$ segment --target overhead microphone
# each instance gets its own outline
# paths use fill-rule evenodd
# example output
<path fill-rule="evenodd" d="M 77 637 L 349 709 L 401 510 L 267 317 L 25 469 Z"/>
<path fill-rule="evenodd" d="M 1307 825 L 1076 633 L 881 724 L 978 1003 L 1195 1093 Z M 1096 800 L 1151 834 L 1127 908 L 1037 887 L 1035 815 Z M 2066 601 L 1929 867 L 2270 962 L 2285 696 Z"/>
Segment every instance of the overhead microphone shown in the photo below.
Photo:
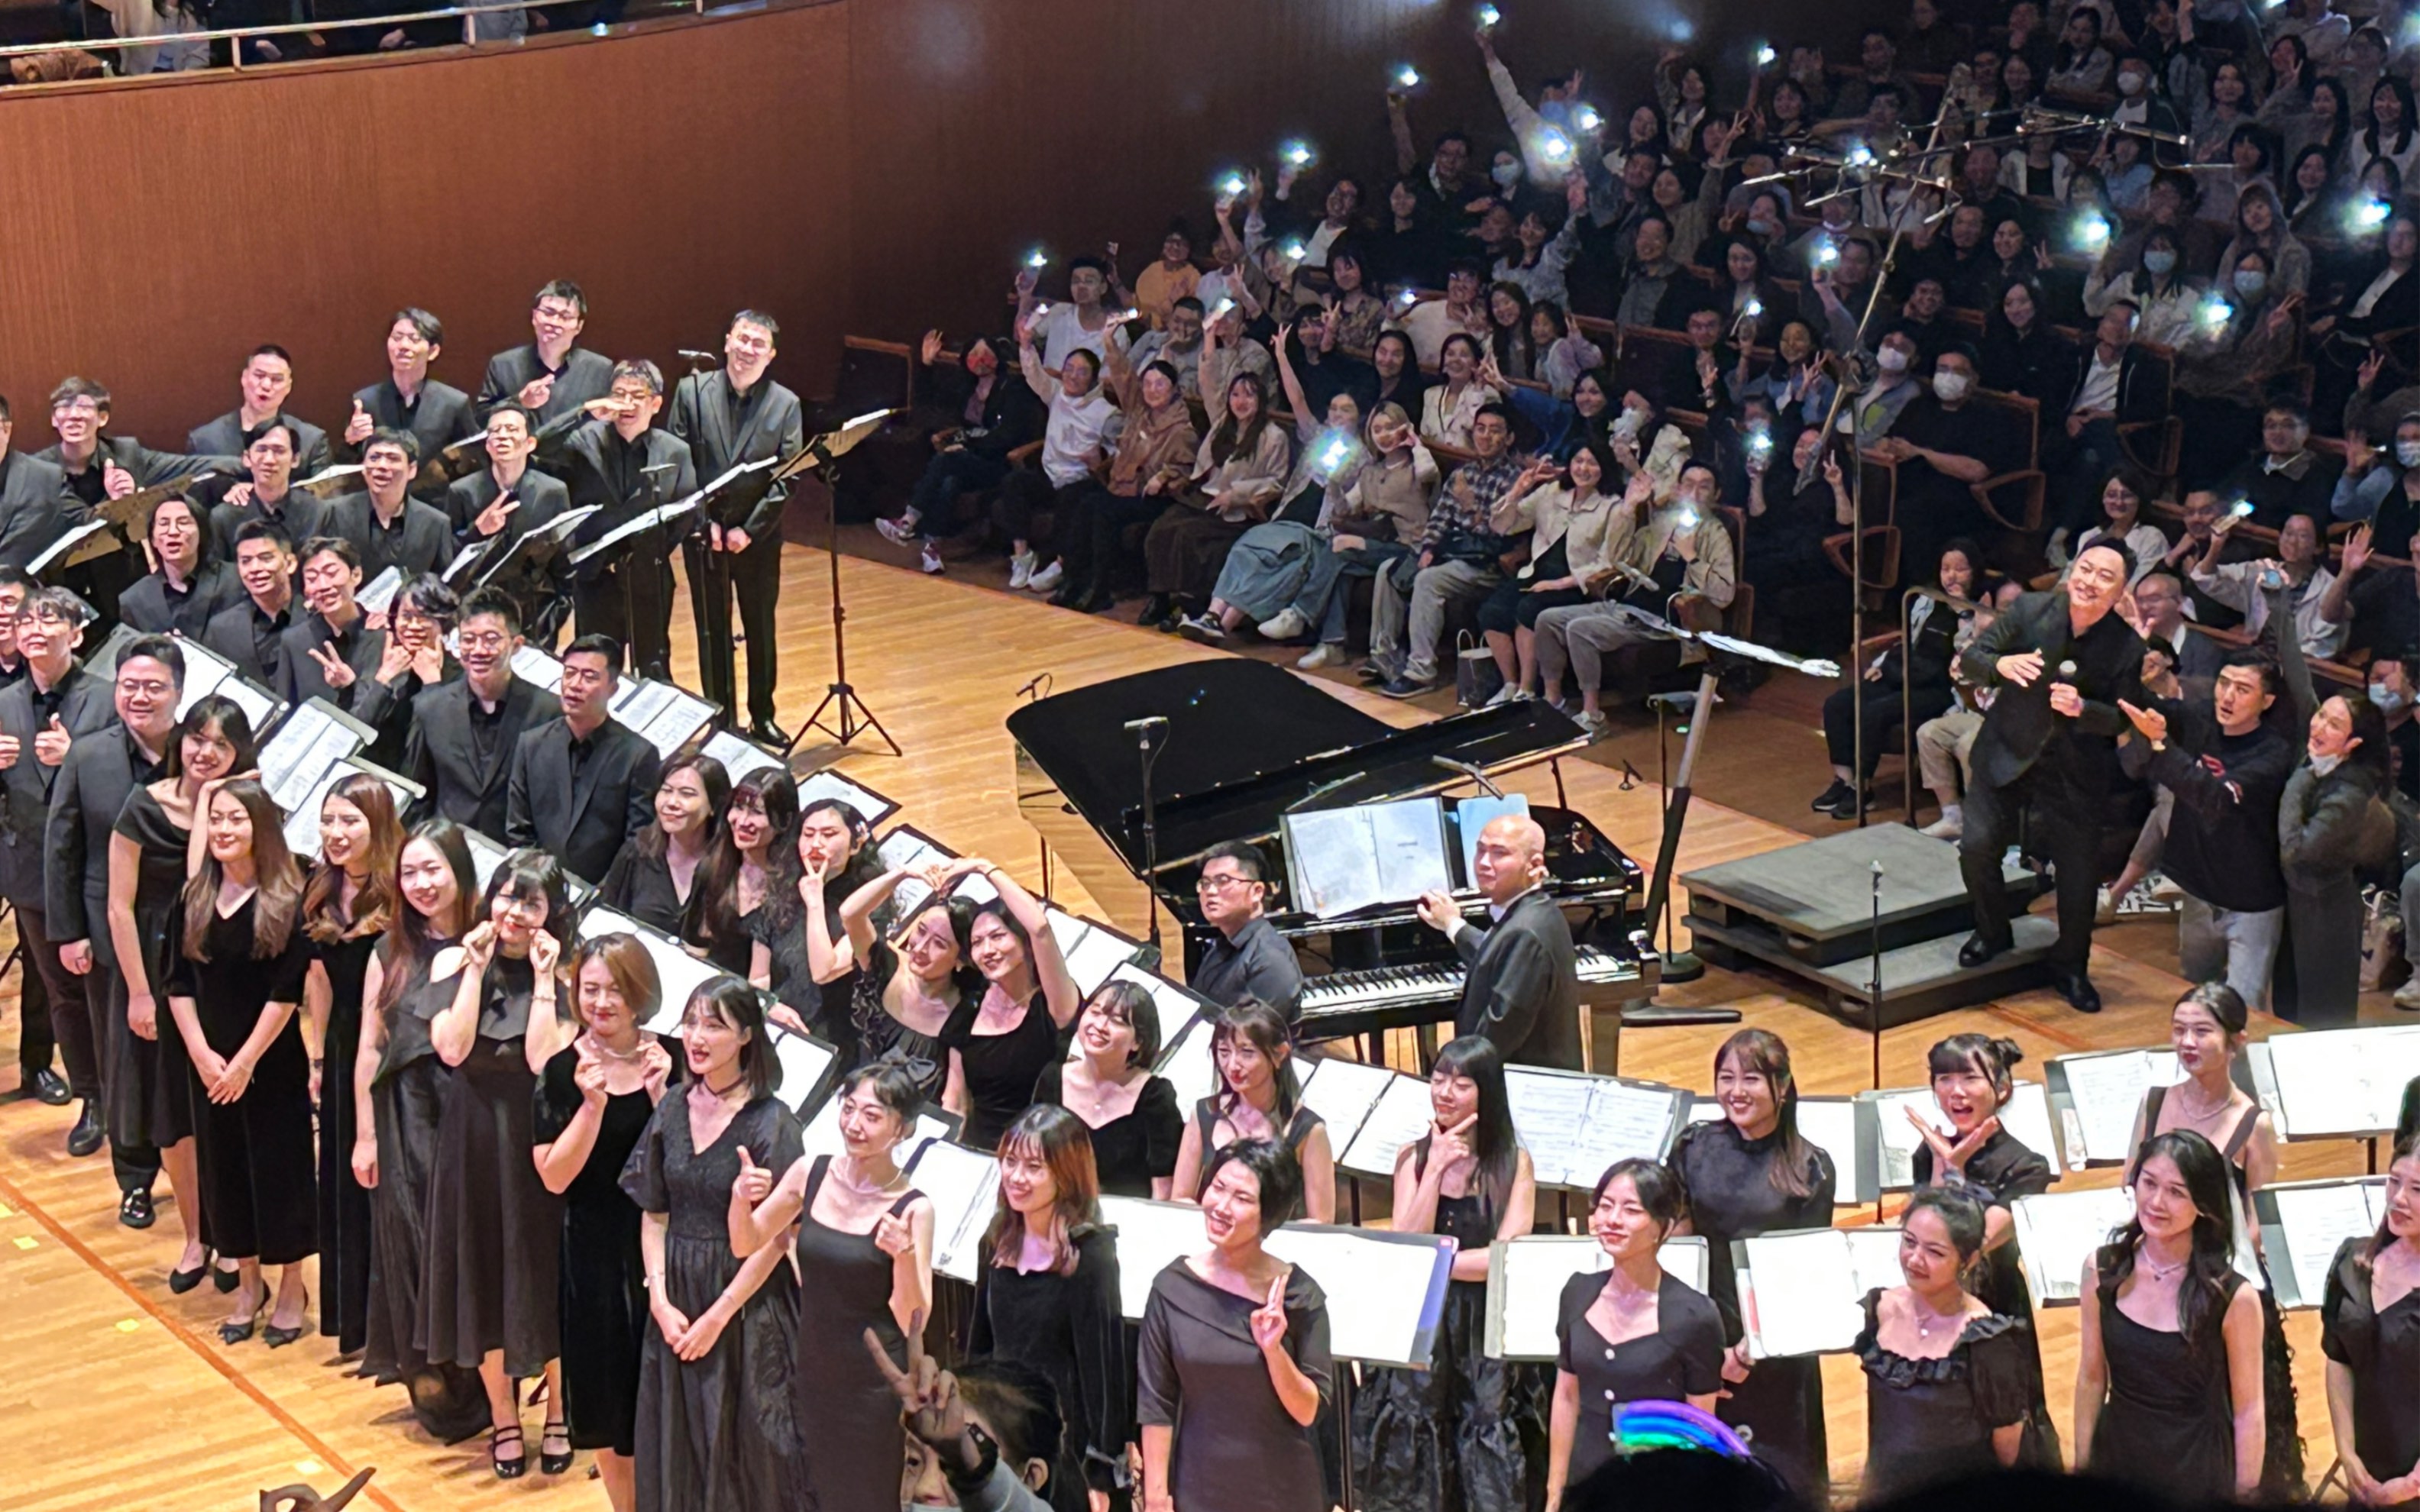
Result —
<path fill-rule="evenodd" d="M 681 358 L 692 362 L 717 365 L 721 360 L 719 354 L 696 349 L 681 348 L 675 353 Z"/>

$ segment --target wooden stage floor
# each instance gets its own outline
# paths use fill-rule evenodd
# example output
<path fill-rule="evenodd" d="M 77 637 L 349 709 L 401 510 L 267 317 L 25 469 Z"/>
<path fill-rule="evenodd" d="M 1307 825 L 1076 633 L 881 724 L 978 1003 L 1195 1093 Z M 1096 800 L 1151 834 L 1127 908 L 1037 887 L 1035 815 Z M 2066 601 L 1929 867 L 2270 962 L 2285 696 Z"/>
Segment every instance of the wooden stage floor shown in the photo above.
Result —
<path fill-rule="evenodd" d="M 215 1336 L 225 1299 L 209 1289 L 174 1299 L 163 1285 L 180 1242 L 173 1211 L 144 1235 L 118 1227 L 106 1160 L 70 1161 L 61 1149 L 72 1110 L 0 1102 L 0 1314 L 10 1320 L 9 1367 L 0 1379 L 0 1420 L 12 1454 L 0 1481 L 0 1509 L 206 1511 L 255 1505 L 258 1490 L 302 1479 L 329 1491 L 364 1465 L 379 1467 L 362 1504 L 389 1511 L 602 1506 L 585 1460 L 567 1476 L 499 1483 L 488 1473 L 483 1438 L 448 1450 L 413 1428 L 400 1396 L 349 1377 L 318 1335 L 273 1353 L 256 1341 L 228 1350 Z M 1040 881 L 1036 841 L 1016 812 L 1010 743 L 1001 724 L 1028 679 L 1047 671 L 1057 690 L 1218 653 L 1110 619 L 1079 617 L 961 577 L 937 579 L 846 556 L 851 670 L 861 693 L 908 754 L 840 752 L 838 766 L 904 803 L 907 817 L 962 853 L 990 856 L 1032 885 Z M 1734 751 L 1701 787 L 1682 850 L 1683 869 L 1763 852 L 1804 837 L 1754 813 L 1797 812 L 1823 779 L 1819 745 L 1776 746 L 1776 731 L 1807 729 L 1808 694 L 1771 684 L 1721 714 L 1709 744 Z M 1944 1034 L 1972 1027 L 2014 1037 L 2031 1057 L 2160 1042 L 2180 979 L 2156 966 L 2158 928 L 2135 924 L 2149 949 L 2096 949 L 2095 974 L 2109 1006 L 2097 1019 L 2076 1015 L 2050 992 L 2034 992 L 1887 1033 L 1882 1050 L 1887 1085 L 1919 1082 L 1926 1048 Z M 1869 1085 L 1870 1040 L 1763 980 L 1714 971 L 1665 1000 L 1730 1003 L 1790 1041 L 1806 1092 L 1851 1093 Z M 1653 726 L 1634 724 L 1605 754 L 1562 764 L 1572 801 L 1631 854 L 1651 859 L 1658 832 L 1658 789 L 1649 780 L 1621 790 L 1621 752 L 1652 778 Z M 783 722 L 796 728 L 830 676 L 829 579 L 824 554 L 793 545 L 785 568 Z M 1705 1088 L 1723 1027 L 1634 1031 L 1621 1049 L 1625 1073 Z M 2315 1314 L 2289 1315 L 2304 1432 L 2314 1477 L 2331 1462 Z M 1825 1362 L 1835 1477 L 1852 1487 L 1865 1443 L 1863 1384 L 1844 1359 Z M 2042 1338 L 2054 1413 L 2066 1432 L 2076 1340 L 2072 1310 L 2047 1316 Z M 2284 1161 L 2288 1180 L 2359 1172 L 2365 1157 L 2357 1145 L 2293 1146 Z M 1333 692 L 1395 722 L 1417 722 L 1435 711 L 1372 697 L 1339 680 L 1322 679 Z M 13 981 L 0 990 L 0 1064 L 13 1064 Z M 1082 912 L 1091 901 L 1062 867 L 1057 900 Z M 1550 798 L 1553 779 L 1541 768 L 1518 785 Z M 2070 1182 L 2106 1185 L 2116 1173 L 2093 1172 Z M 1842 1210 L 1841 1223 L 1874 1220 L 1869 1210 Z M 802 747 L 801 757 L 822 765 L 835 753 Z"/>

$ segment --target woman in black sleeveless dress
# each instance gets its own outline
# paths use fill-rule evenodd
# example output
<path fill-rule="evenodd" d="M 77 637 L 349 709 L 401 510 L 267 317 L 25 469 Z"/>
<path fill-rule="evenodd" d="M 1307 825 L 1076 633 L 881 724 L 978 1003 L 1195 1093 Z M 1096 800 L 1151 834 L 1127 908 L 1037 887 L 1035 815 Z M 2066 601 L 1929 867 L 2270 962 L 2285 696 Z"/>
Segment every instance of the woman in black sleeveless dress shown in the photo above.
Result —
<path fill-rule="evenodd" d="M 2158 1134 L 2144 1145 L 2132 1177 L 2136 1213 L 2084 1268 L 2074 1414 L 2078 1465 L 2143 1486 L 2181 1504 L 2251 1498 L 2261 1484 L 2265 1437 L 2258 1417 L 2239 1426 L 2239 1410 L 2262 1397 L 2261 1318 L 2257 1294 L 2234 1267 L 2229 1176 L 2225 1159 L 2204 1135 L 2188 1131 Z"/>
<path fill-rule="evenodd" d="M 1977 1198 L 1947 1187 L 1924 1187 L 1912 1197 L 1903 1215 L 1900 1252 L 1904 1286 L 1869 1290 L 1863 1301 L 1865 1325 L 1852 1350 L 1868 1378 L 1868 1449 L 1862 1500 L 1874 1504 L 1965 1475 L 1986 1473 L 2017 1463 L 2033 1409 L 2035 1367 L 2022 1338 L 2028 1327 L 2019 1319 L 1993 1312 L 1961 1281 L 1984 1246 L 1986 1211 Z"/>
<path fill-rule="evenodd" d="M 641 1243 L 652 1301 L 638 1389 L 635 1505 L 643 1512 L 721 1512 L 727 1508 L 795 1508 L 850 1504 L 814 1501 L 807 1489 L 808 1461 L 791 1400 L 792 1333 L 800 1293 L 779 1243 L 752 1243 L 735 1253 L 735 1193 L 752 1175 L 795 1166 L 801 1149 L 799 1124 L 775 1096 L 782 1076 L 754 994 L 735 981 L 717 980 L 698 988 L 682 1015 L 682 1055 L 688 1088 L 660 1102 L 621 1177 L 622 1188 L 643 1212 Z"/>
<path fill-rule="evenodd" d="M 1710 1288 L 1730 1343 L 1722 1370 L 1728 1393 L 1717 1409 L 1723 1421 L 1753 1429 L 1752 1450 L 1811 1504 L 1821 1504 L 1830 1481 L 1820 1363 L 1814 1356 L 1748 1361 L 1743 1338 L 1731 1250 L 1732 1241 L 1770 1232 L 1830 1227 L 1837 1177 L 1829 1158 L 1796 1132 L 1796 1089 L 1785 1043 L 1768 1031 L 1748 1028 L 1729 1037 L 1714 1058 L 1715 1096 L 1725 1118 L 1686 1128 L 1667 1164 L 1683 1183 L 1689 1213 L 1688 1230 L 1709 1239 Z"/>
<path fill-rule="evenodd" d="M 2385 1219 L 2376 1235 L 2346 1239 L 2330 1272 L 2321 1311 L 2333 1433 L 2354 1500 L 2381 1504 L 2420 1499 L 2420 1412 L 2415 1412 L 2414 1383 L 2420 1381 L 2420 1135 L 2407 1135 L 2397 1147 L 2387 1175 Z"/>
<path fill-rule="evenodd" d="M 519 1478 L 529 1467 L 520 1418 L 519 1381 L 544 1374 L 549 1404 L 538 1459 L 545 1473 L 562 1474 L 573 1458 L 561 1407 L 558 1278 L 563 1204 L 541 1183 L 530 1153 L 536 1073 L 572 1038 L 573 1025 L 560 1011 L 557 969 L 569 926 L 561 865 L 542 851 L 520 850 L 506 856 L 490 878 L 484 918 L 434 969 L 456 975 L 456 996 L 429 1023 L 429 1039 L 453 1073 L 444 1084 L 434 1167 L 445 1175 L 430 1191 L 419 1337 L 430 1358 L 479 1369 L 491 1412 L 490 1460 L 499 1478 Z"/>
<path fill-rule="evenodd" d="M 743 979 L 751 975 L 758 918 L 779 883 L 783 856 L 795 855 L 799 808 L 795 785 L 784 766 L 754 769 L 734 782 L 723 813 L 723 837 L 700 870 L 681 932 L 683 940 L 718 968 Z"/>
<path fill-rule="evenodd" d="M 390 788 L 380 779 L 359 773 L 339 781 L 322 799 L 319 817 L 320 860 L 302 899 L 302 921 L 313 953 L 305 988 L 305 1040 L 315 1041 L 313 1087 L 320 1116 L 318 1220 L 322 1335 L 336 1338 L 340 1354 L 359 1352 L 365 1344 L 372 1236 L 369 1195 L 351 1170 L 355 1108 L 349 1082 L 361 1041 L 365 977 L 369 960 L 394 919 L 398 859 L 403 838 Z"/>
<path fill-rule="evenodd" d="M 1001 868 L 981 858 L 960 858 L 941 870 L 937 887 L 969 874 L 981 877 L 997 890 L 999 898 L 977 908 L 969 929 L 969 956 L 988 985 L 981 994 L 960 1003 L 939 1036 L 949 1059 L 948 1083 L 962 1100 L 951 1107 L 964 1119 L 963 1142 L 978 1149 L 993 1149 L 1010 1122 L 1034 1101 L 1034 1088 L 1045 1069 L 1063 1059 L 1066 1034 L 1071 1031 L 1081 1002 L 1043 906 Z"/>
<path fill-rule="evenodd" d="M 354 1176 L 370 1194 L 373 1240 L 366 1296 L 362 1374 L 380 1384 L 404 1383 L 421 1427 L 439 1442 L 451 1444 L 470 1436 L 490 1422 L 486 1395 L 475 1368 L 430 1360 L 417 1342 L 428 1205 L 447 1071 L 429 1040 L 429 1022 L 453 1002 L 458 985 L 452 978 L 431 979 L 430 964 L 439 952 L 469 930 L 477 900 L 473 864 L 463 832 L 449 821 L 437 819 L 417 825 L 399 852 L 397 920 L 382 951 L 373 957 L 364 976 L 365 1017 L 351 1081 L 355 1131 L 349 1164 Z"/>
<path fill-rule="evenodd" d="M 744 1256 L 757 1254 L 797 1222 L 796 1256 L 801 1281 L 791 1388 L 814 1507 L 877 1508 L 896 1503 L 903 1474 L 905 1441 L 896 1396 L 867 1353 L 862 1335 L 871 1330 L 898 1368 L 906 1365 L 908 1330 L 923 1322 L 932 1298 L 933 1205 L 908 1183 L 892 1152 L 913 1126 L 923 1098 L 913 1077 L 898 1065 L 880 1063 L 848 1072 L 838 1090 L 844 1155 L 795 1158 L 743 1173 L 730 1191 L 729 1247 Z"/>
<path fill-rule="evenodd" d="M 868 824 L 851 804 L 824 798 L 803 808 L 793 845 L 779 857 L 780 872 L 768 879 L 765 902 L 754 917 L 749 980 L 777 996 L 772 1021 L 796 1032 L 816 1034 L 838 1048 L 840 1066 L 860 1065 L 869 1053 L 861 1043 L 851 1013 L 864 963 L 849 953 L 840 918 L 842 903 L 882 871 Z M 823 950 L 819 958 L 808 931 L 820 927 Z"/>
<path fill-rule="evenodd" d="M 1684 1214 L 1681 1187 L 1668 1169 L 1652 1162 L 1632 1159 L 1615 1163 L 1599 1180 L 1590 1207 L 1590 1231 L 1614 1262 L 1609 1272 L 1575 1273 L 1565 1285 L 1558 1313 L 1558 1355 L 1545 1478 L 1546 1507 L 1557 1508 L 1570 1487 L 1584 1482 L 1613 1456 L 1613 1414 L 1622 1401 L 1682 1400 L 1707 1412 L 1714 1408 L 1725 1351 L 1723 1321 L 1713 1302 L 1661 1268 L 1658 1254 Z"/>
<path fill-rule="evenodd" d="M 1330 1137 L 1319 1114 L 1299 1103 L 1299 1084 L 1292 1065 L 1292 1041 L 1282 1015 L 1268 1005 L 1249 998 L 1220 1011 L 1212 1032 L 1212 1051 L 1223 1089 L 1198 1103 L 1180 1147 L 1172 1185 L 1179 1200 L 1199 1201 L 1217 1151 L 1243 1138 L 1269 1138 L 1281 1144 L 1300 1165 L 1307 1214 L 1313 1223 L 1334 1221 L 1336 1185 Z"/>
<path fill-rule="evenodd" d="M 939 1038 L 961 1006 L 979 1001 L 986 984 L 967 957 L 974 907 L 970 900 L 946 897 L 938 867 L 918 872 L 892 868 L 849 893 L 838 911 L 850 958 L 860 963 L 850 1013 L 861 1065 L 882 1059 L 921 1063 L 916 1077 L 925 1100 L 963 1105 L 963 1088 L 950 1086 L 951 1059 Z M 912 879 L 923 883 L 928 892 L 900 928 L 896 947 L 883 935 L 882 922 L 891 913 L 896 889 Z M 811 933 L 810 950 L 820 954 L 827 945 Z"/>
<path fill-rule="evenodd" d="M 1353 1437 L 1362 1506 L 1373 1512 L 1468 1512 L 1528 1506 L 1544 1434 L 1536 1367 L 1486 1357 L 1485 1299 L 1492 1242 L 1528 1233 L 1535 1218 L 1535 1174 L 1512 1125 L 1500 1055 L 1483 1036 L 1457 1037 L 1440 1050 L 1429 1079 L 1434 1125 L 1397 1154 L 1389 1226 L 1394 1231 L 1448 1234 L 1460 1243 L 1428 1370 L 1368 1369 L 1353 1404 Z"/>
<path fill-rule="evenodd" d="M 1078 1016 L 1075 1040 L 1078 1058 L 1047 1067 L 1034 1088 L 1036 1103 L 1064 1106 L 1088 1126 L 1101 1193 L 1113 1196 L 1167 1200 L 1172 1196 L 1174 1169 L 1184 1134 L 1184 1121 L 1171 1083 L 1151 1072 L 1161 1051 L 1161 1031 L 1155 1000 L 1136 982 L 1110 980 L 1095 990 Z"/>
<path fill-rule="evenodd" d="M 639 1209 L 620 1188 L 620 1178 L 674 1075 L 676 1063 L 659 1041 L 641 1027 L 657 1013 L 662 992 L 655 964 L 636 936 L 617 933 L 583 941 L 574 952 L 570 977 L 582 1036 L 550 1059 L 538 1081 L 533 1113 L 534 1154 L 543 1184 L 565 1200 L 559 1286 L 565 1415 L 573 1450 L 591 1449 L 615 1512 L 631 1512 L 641 1357 L 649 1319 Z"/>
<path fill-rule="evenodd" d="M 210 1261 L 195 1165 L 194 1117 L 185 1044 L 166 1009 L 166 988 L 175 954 L 171 935 L 186 885 L 194 809 L 203 783 L 257 764 L 248 718 L 231 700 L 210 694 L 197 701 L 165 743 L 161 779 L 133 790 L 114 823 L 108 856 L 109 995 L 106 1057 L 112 1071 L 103 1078 L 113 1146 L 156 1149 L 170 1183 L 184 1235 L 184 1250 L 167 1281 L 171 1291 L 182 1295 L 199 1285 Z M 216 1269 L 215 1283 L 222 1291 L 235 1288 L 237 1273 L 230 1263 Z"/>
<path fill-rule="evenodd" d="M 599 888 L 598 899 L 609 907 L 672 938 L 690 944 L 690 924 L 702 900 L 700 884 L 708 881 L 717 856 L 728 847 L 723 826 L 731 785 L 721 763 L 711 757 L 690 755 L 664 764 L 653 800 L 656 817 L 618 851 Z"/>

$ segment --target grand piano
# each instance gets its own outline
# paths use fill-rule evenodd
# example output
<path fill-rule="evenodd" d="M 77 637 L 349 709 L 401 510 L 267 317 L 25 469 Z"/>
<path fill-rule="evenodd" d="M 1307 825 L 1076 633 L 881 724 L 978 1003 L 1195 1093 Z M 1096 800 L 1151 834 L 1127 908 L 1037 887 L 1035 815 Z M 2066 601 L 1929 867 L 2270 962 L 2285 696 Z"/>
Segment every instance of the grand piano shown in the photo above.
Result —
<path fill-rule="evenodd" d="M 1235 839 L 1259 844 L 1276 864 L 1270 921 L 1294 946 L 1307 974 L 1300 1034 L 1311 1041 L 1450 1023 L 1459 1003 L 1464 969 L 1450 946 L 1404 906 L 1386 906 L 1324 920 L 1295 905 L 1285 892 L 1284 814 L 1446 793 L 1581 748 L 1587 740 L 1575 723 L 1539 702 L 1512 702 L 1400 730 L 1374 718 L 1271 664 L 1225 656 L 1125 677 L 1042 699 L 1018 709 L 1006 722 L 1016 747 L 1018 808 L 1055 857 L 1082 882 L 1113 924 L 1139 937 L 1148 931 L 1153 898 L 1182 923 L 1188 973 L 1211 940 L 1193 889 L 1205 853 Z M 1597 1025 L 1596 1070 L 1612 1071 L 1621 1006 L 1652 995 L 1660 969 L 1645 917 L 1641 869 L 1579 812 L 1533 802 L 1530 814 L 1547 830 L 1549 889 L 1574 925 L 1584 1004 Z M 1162 717 L 1146 806 L 1137 721 Z M 1457 894 L 1467 915 L 1483 923 L 1484 900 L 1467 887 Z"/>

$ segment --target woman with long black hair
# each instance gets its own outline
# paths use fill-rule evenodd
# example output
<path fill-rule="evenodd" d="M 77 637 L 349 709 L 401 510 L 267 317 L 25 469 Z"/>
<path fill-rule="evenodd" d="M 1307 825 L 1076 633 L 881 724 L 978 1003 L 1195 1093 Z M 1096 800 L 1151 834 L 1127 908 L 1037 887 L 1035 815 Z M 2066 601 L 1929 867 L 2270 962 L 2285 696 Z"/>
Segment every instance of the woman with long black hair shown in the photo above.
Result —
<path fill-rule="evenodd" d="M 2386 1176 L 2386 1214 L 2376 1234 L 2345 1240 L 2330 1271 L 2321 1309 L 2328 1400 L 2335 1447 L 2354 1500 L 2377 1506 L 2420 1500 L 2420 1414 L 2413 1412 L 2412 1383 L 2420 1381 L 2420 1136 L 2408 1133 L 2397 1143 Z"/>
<path fill-rule="evenodd" d="M 2278 804 L 2279 858 L 2287 885 L 2287 948 L 2274 995 L 2275 1012 L 2306 1027 L 2349 1026 L 2356 1017 L 2363 913 L 2358 872 L 2392 852 L 2396 825 L 2383 801 L 2391 787 L 2392 747 L 2384 716 L 2366 695 L 2346 690 L 2320 702 L 2309 719 L 2304 760 L 2291 772 Z"/>
<path fill-rule="evenodd" d="M 1294 1046 L 1283 1016 L 1268 1005 L 1248 997 L 1221 1011 L 1211 1029 L 1211 1051 L 1218 1074 L 1218 1090 L 1198 1102 L 1180 1145 L 1172 1184 L 1177 1200 L 1199 1201 L 1218 1152 L 1240 1139 L 1264 1138 L 1277 1141 L 1299 1165 L 1303 1198 L 1312 1222 L 1332 1223 L 1335 1206 L 1334 1158 L 1328 1132 L 1320 1115 L 1300 1102 L 1300 1079 L 1293 1064 Z"/>
<path fill-rule="evenodd" d="M 1440 1049 L 1429 1080 L 1433 1119 L 1428 1131 L 1397 1152 L 1389 1226 L 1396 1232 L 1448 1234 L 1458 1242 L 1444 1313 L 1427 1370 L 1369 1369 L 1354 1403 L 1353 1441 L 1363 1508 L 1469 1512 L 1530 1504 L 1531 1467 L 1542 1434 L 1536 1400 L 1539 1384 L 1534 1368 L 1486 1356 L 1485 1301 L 1491 1243 L 1529 1233 L 1534 1222 L 1535 1173 L 1512 1124 L 1501 1056 L 1484 1036 L 1463 1036 Z"/>
<path fill-rule="evenodd" d="M 660 933 L 690 943 L 690 920 L 702 897 L 697 884 L 710 873 L 719 854 L 726 848 L 725 816 L 733 786 L 721 761 L 698 754 L 675 760 L 663 767 L 653 800 L 656 818 L 617 853 L 599 888 L 599 899 L 608 906 Z"/>
<path fill-rule="evenodd" d="M 765 902 L 752 920 L 749 980 L 777 996 L 771 1021 L 796 1032 L 815 1034 L 839 1047 L 842 1066 L 858 1065 L 863 1053 L 851 1015 L 862 963 L 851 951 L 839 918 L 842 903 L 881 871 L 868 823 L 852 804 L 828 797 L 802 807 L 794 845 L 778 855 L 778 870 L 768 878 Z"/>
<path fill-rule="evenodd" d="M 784 856 L 794 856 L 799 810 L 796 785 L 785 767 L 760 767 L 733 781 L 723 811 L 723 841 L 710 852 L 692 887 L 684 938 L 710 963 L 735 976 L 747 978 L 753 961 L 755 918 L 773 896 Z"/>

